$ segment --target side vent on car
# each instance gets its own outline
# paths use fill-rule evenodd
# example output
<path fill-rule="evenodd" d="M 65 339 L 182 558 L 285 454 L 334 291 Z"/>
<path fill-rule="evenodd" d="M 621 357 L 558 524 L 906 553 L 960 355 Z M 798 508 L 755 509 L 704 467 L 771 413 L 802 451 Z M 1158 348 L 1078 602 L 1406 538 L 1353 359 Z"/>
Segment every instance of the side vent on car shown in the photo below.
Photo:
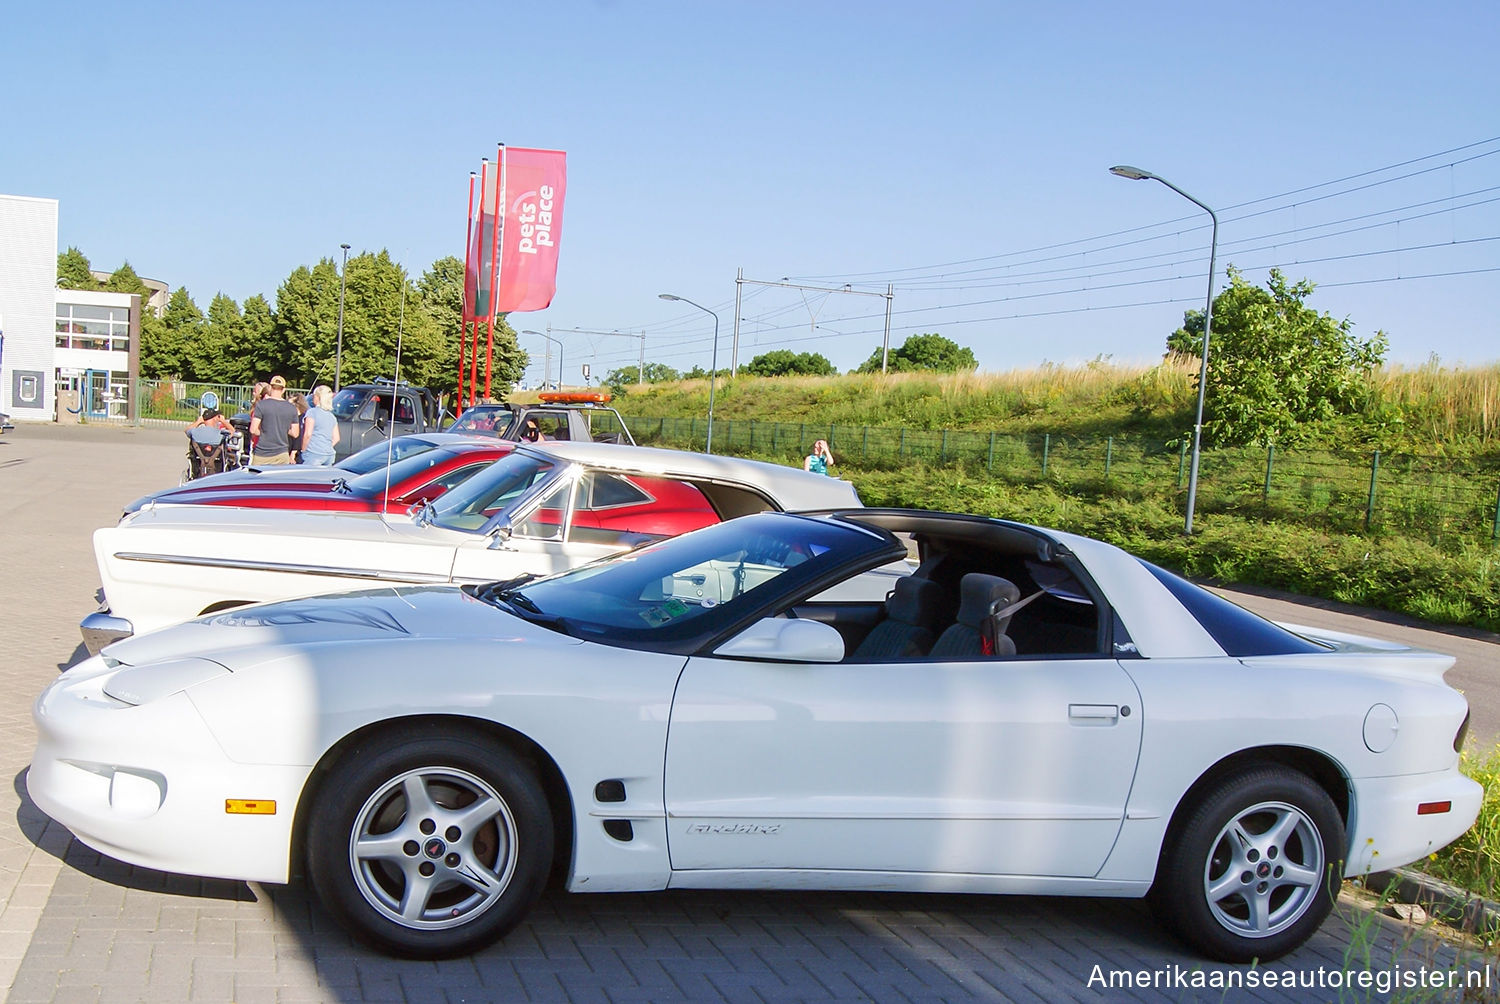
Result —
<path fill-rule="evenodd" d="M 624 782 L 618 779 L 611 779 L 598 782 L 595 787 L 594 794 L 596 801 L 603 803 L 623 802 L 627 799 Z"/>
<path fill-rule="evenodd" d="M 618 841 L 627 842 L 633 840 L 633 828 L 630 820 L 618 819 L 610 819 L 603 822 L 603 828 L 608 835 Z"/>

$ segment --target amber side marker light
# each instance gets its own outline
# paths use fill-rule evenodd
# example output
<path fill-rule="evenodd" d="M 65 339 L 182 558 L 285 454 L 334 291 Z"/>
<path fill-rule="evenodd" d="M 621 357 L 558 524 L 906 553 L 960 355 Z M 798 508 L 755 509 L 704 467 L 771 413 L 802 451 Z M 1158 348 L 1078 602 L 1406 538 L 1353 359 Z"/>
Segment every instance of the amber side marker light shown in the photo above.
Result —
<path fill-rule="evenodd" d="M 272 800 L 259 800 L 227 799 L 225 803 L 225 813 L 232 814 L 275 815 L 276 811 L 276 802 Z"/>
<path fill-rule="evenodd" d="M 1417 810 L 1418 815 L 1442 814 L 1451 811 L 1451 801 L 1439 801 L 1435 802 L 1418 803 Z"/>

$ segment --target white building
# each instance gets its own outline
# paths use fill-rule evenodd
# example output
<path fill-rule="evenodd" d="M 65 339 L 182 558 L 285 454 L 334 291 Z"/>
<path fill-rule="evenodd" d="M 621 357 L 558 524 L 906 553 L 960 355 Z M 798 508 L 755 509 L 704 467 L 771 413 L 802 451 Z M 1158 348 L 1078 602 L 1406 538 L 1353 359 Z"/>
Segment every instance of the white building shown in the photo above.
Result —
<path fill-rule="evenodd" d="M 88 418 L 135 418 L 129 406 L 133 374 L 138 373 L 138 348 L 140 325 L 139 295 L 97 291 L 55 289 L 54 381 L 57 388 L 77 391 L 79 406 Z"/>
<path fill-rule="evenodd" d="M 58 200 L 0 195 L 0 340 L 0 412 L 9 413 L 15 420 L 51 420 L 54 416 L 55 387 L 54 336 L 56 301 Z"/>
<path fill-rule="evenodd" d="M 58 389 L 77 391 L 79 411 L 92 418 L 135 418 L 130 389 L 139 370 L 140 297 L 133 294 L 57 289 L 58 200 L 0 195 L 0 410 L 21 421 L 49 421 L 55 419 Z"/>

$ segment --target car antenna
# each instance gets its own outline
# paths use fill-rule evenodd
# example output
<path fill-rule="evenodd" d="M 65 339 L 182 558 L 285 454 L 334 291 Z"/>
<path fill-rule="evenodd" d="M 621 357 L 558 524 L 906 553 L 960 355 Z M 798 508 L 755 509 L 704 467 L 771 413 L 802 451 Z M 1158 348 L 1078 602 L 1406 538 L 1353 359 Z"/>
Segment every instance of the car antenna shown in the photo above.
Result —
<path fill-rule="evenodd" d="M 394 383 L 392 391 L 392 399 L 391 416 L 387 426 L 387 456 L 385 489 L 382 497 L 381 515 L 383 523 L 388 514 L 391 468 L 393 457 L 394 428 L 400 382 L 400 366 L 403 334 L 404 330 L 404 308 L 406 296 L 406 275 L 403 267 L 401 271 L 401 295 L 398 319 L 398 335 L 395 360 Z"/>

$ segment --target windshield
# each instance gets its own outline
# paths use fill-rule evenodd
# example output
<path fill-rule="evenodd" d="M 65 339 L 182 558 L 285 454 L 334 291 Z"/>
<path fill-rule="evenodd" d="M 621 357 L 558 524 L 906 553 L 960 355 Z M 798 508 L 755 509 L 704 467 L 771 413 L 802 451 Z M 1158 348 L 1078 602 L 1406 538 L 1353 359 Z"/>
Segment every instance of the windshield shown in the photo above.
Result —
<path fill-rule="evenodd" d="M 367 389 L 344 388 L 334 396 L 330 409 L 337 418 L 347 420 L 353 417 L 360 404 L 364 401 L 367 394 Z"/>
<path fill-rule="evenodd" d="M 798 588 L 849 562 L 873 563 L 888 560 L 895 544 L 888 533 L 826 520 L 779 513 L 762 513 L 715 525 L 513 589 L 497 588 L 492 597 L 479 590 L 480 597 L 506 602 L 523 612 L 558 624 L 575 637 L 607 639 L 612 643 L 653 645 L 713 634 L 757 607 L 795 593 Z"/>
<path fill-rule="evenodd" d="M 460 418 L 449 427 L 447 431 L 456 432 L 503 432 L 509 425 L 513 417 L 513 412 L 507 408 L 482 407 L 467 409 Z"/>
<path fill-rule="evenodd" d="M 542 479 L 553 469 L 553 462 L 528 453 L 516 452 L 503 457 L 478 474 L 447 492 L 429 509 L 431 521 L 446 528 L 474 532 L 480 531 L 488 520 Z"/>
<path fill-rule="evenodd" d="M 393 462 L 434 449 L 437 444 L 417 436 L 399 436 L 388 442 L 383 440 L 352 455 L 337 465 L 340 469 L 355 475 L 363 475 L 386 466 L 388 458 Z"/>
<path fill-rule="evenodd" d="M 377 497 L 384 494 L 388 483 L 393 488 L 398 488 L 411 479 L 425 480 L 421 475 L 454 458 L 455 454 L 471 452 L 446 449 L 431 449 L 410 454 L 390 465 L 389 469 L 379 468 L 354 479 L 349 482 L 350 493 L 360 497 Z M 408 437 L 398 437 L 396 442 Z"/>

